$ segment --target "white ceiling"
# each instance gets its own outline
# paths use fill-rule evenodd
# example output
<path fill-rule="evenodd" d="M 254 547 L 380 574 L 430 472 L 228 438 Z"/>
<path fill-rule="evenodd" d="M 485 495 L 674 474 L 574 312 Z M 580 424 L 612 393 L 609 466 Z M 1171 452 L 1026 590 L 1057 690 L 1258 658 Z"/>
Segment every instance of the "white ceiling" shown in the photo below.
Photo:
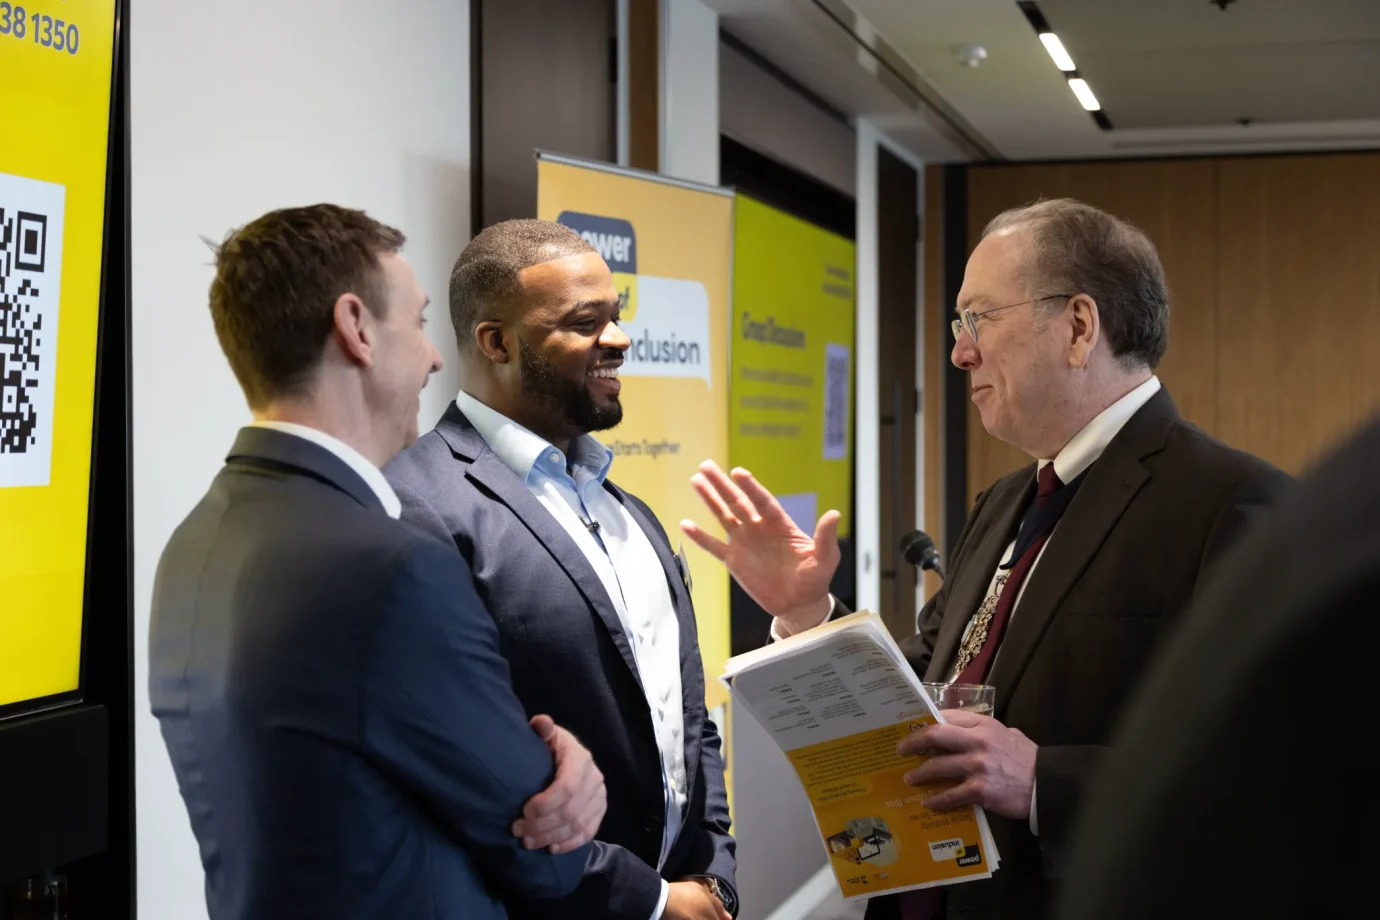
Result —
<path fill-rule="evenodd" d="M 996 155 L 1011 160 L 1033 159 L 1380 147 L 1380 0 L 1238 0 L 1223 11 L 1206 0 L 1039 0 L 1040 8 L 1096 94 L 1115 128 L 1104 132 L 1078 104 L 1014 0 L 846 0 L 861 20 L 853 27 L 865 35 L 870 26 L 914 68 L 920 90 L 951 110 L 965 130 Z M 893 93 L 877 79 L 878 63 L 812 0 L 704 0 L 721 14 L 721 25 L 805 85 L 850 115 L 874 117 L 893 138 L 927 161 L 953 161 L 982 157 L 927 107 Z M 978 68 L 963 66 L 955 49 L 964 43 L 984 46 L 988 56 Z"/>

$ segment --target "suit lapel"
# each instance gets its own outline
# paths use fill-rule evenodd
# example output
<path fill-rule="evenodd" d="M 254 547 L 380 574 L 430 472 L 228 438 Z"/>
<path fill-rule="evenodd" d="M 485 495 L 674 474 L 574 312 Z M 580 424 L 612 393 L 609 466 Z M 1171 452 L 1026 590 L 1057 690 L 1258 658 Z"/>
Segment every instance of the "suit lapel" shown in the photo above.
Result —
<path fill-rule="evenodd" d="M 996 686 L 995 712 L 999 719 L 1038 644 L 1058 608 L 1129 505 L 1151 475 L 1140 459 L 1162 448 L 1178 413 L 1166 392 L 1160 391 L 1128 422 L 1088 470 L 1087 477 L 1049 539 L 1012 614 L 986 683 Z"/>
<path fill-rule="evenodd" d="M 955 584 L 951 590 L 942 626 L 924 680 L 937 682 L 945 680 L 951 667 L 965 628 L 985 598 L 993 576 L 1015 533 L 1023 512 L 1033 497 L 1035 484 L 1033 472 L 1021 480 L 1024 484 L 1012 487 L 1005 496 L 994 496 L 988 500 L 994 517 L 990 526 L 973 528 L 984 535 L 962 567 L 963 576 Z"/>
<path fill-rule="evenodd" d="M 466 469 L 466 476 L 507 506 L 538 540 L 572 581 L 604 624 L 621 656 L 640 688 L 642 684 L 631 645 L 617 612 L 602 582 L 582 551 L 554 517 L 489 447 L 453 404 L 438 430 L 460 459 L 473 458 Z"/>

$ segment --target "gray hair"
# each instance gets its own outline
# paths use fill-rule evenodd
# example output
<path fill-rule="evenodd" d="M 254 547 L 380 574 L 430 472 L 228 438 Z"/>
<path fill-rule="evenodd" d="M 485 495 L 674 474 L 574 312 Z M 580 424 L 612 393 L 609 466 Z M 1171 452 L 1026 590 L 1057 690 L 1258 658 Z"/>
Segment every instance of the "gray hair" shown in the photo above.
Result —
<path fill-rule="evenodd" d="M 1029 228 L 1033 247 L 1028 276 L 1023 279 L 1032 296 L 1049 296 L 1057 293 L 1086 294 L 1095 302 L 1112 353 L 1127 366 L 1157 367 L 1168 346 L 1170 296 L 1156 247 L 1140 229 L 1095 207 L 1068 198 L 1039 201 L 1001 213 L 984 227 L 982 238 L 1007 229 Z"/>

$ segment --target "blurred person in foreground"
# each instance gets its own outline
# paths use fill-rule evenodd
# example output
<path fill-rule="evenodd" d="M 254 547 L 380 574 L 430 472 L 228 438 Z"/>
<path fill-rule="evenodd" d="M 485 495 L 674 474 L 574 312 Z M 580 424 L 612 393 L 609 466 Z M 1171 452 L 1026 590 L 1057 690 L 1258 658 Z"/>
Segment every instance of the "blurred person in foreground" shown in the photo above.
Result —
<path fill-rule="evenodd" d="M 1252 515 L 1286 489 L 1289 477 L 1267 463 L 1220 443 L 1182 419 L 1154 372 L 1169 343 L 1169 295 L 1155 245 L 1136 227 L 1091 206 L 1071 200 L 1049 200 L 1004 212 L 990 222 L 969 259 L 952 323 L 954 364 L 969 373 L 973 400 L 989 433 L 1029 455 L 1033 462 L 979 493 L 948 562 L 948 579 L 920 613 L 920 632 L 900 642 L 914 671 L 927 681 L 992 684 L 996 695 L 992 717 L 960 711 L 902 741 L 901 753 L 934 755 L 907 774 L 907 783 L 929 788 L 927 804 L 935 810 L 978 804 L 987 811 L 1002 863 L 992 879 L 871 900 L 868 919 L 928 920 L 937 917 L 995 920 L 1044 917 L 1064 868 L 1070 825 L 1133 688 L 1163 640 Z M 686 520 L 684 532 L 724 562 L 737 581 L 773 617 L 773 639 L 818 626 L 842 610 L 827 591 L 839 558 L 834 510 L 821 517 L 813 538 L 797 529 L 769 493 L 744 470 L 729 476 L 707 462 L 692 482 L 730 538 L 725 544 Z"/>
<path fill-rule="evenodd" d="M 502 896 L 561 897 L 577 885 L 606 801 L 602 778 L 586 749 L 544 715 L 529 720 L 512 690 L 496 632 L 459 554 L 398 522 L 399 503 L 379 467 L 416 438 L 419 394 L 442 360 L 423 330 L 428 299 L 400 251 L 404 236 L 355 210 L 319 205 L 271 212 L 231 233 L 218 248 L 209 304 L 219 342 L 254 414 L 205 496 L 173 533 L 162 555 L 154 585 L 149 641 L 149 692 L 200 849 L 211 920 L 326 920 L 413 917 L 500 920 Z"/>
<path fill-rule="evenodd" d="M 1367 704 L 1380 581 L 1380 430 L 1377 420 L 1304 478 L 1294 493 L 1271 512 L 1227 560 L 1193 605 L 1131 705 L 1077 826 L 1066 887 L 1058 915 L 1063 920 L 1213 920 L 1375 916 L 1380 913 L 1373 877 L 1380 810 L 1375 796 L 1363 792 L 1374 784 L 1375 759 L 1345 742 L 1355 736 Z"/>
<path fill-rule="evenodd" d="M 457 546 L 475 574 L 478 591 L 496 622 L 518 696 L 530 710 L 549 713 L 588 744 L 608 783 L 608 809 L 578 890 L 557 902 L 506 898 L 510 915 L 527 920 L 726 920 L 737 913 L 734 851 L 717 729 L 706 712 L 704 678 L 688 572 L 648 505 L 610 480 L 614 454 L 590 433 L 615 427 L 622 419 L 620 370 L 631 341 L 619 327 L 620 306 L 610 270 L 598 253 L 573 230 L 548 220 L 513 220 L 490 226 L 473 239 L 456 261 L 450 284 L 451 315 L 462 362 L 462 388 L 434 429 L 388 465 L 385 473 L 403 501 L 403 519 Z"/>

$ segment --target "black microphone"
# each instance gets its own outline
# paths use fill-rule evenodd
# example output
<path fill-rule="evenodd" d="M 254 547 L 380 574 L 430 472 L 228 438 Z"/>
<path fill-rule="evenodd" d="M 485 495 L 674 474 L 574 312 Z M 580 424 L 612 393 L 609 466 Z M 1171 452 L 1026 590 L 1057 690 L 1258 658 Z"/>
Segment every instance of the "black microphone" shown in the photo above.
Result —
<path fill-rule="evenodd" d="M 923 531 L 917 530 L 905 535 L 900 541 L 900 550 L 905 561 L 922 569 L 935 571 L 942 580 L 945 576 L 938 552 L 931 537 Z"/>

